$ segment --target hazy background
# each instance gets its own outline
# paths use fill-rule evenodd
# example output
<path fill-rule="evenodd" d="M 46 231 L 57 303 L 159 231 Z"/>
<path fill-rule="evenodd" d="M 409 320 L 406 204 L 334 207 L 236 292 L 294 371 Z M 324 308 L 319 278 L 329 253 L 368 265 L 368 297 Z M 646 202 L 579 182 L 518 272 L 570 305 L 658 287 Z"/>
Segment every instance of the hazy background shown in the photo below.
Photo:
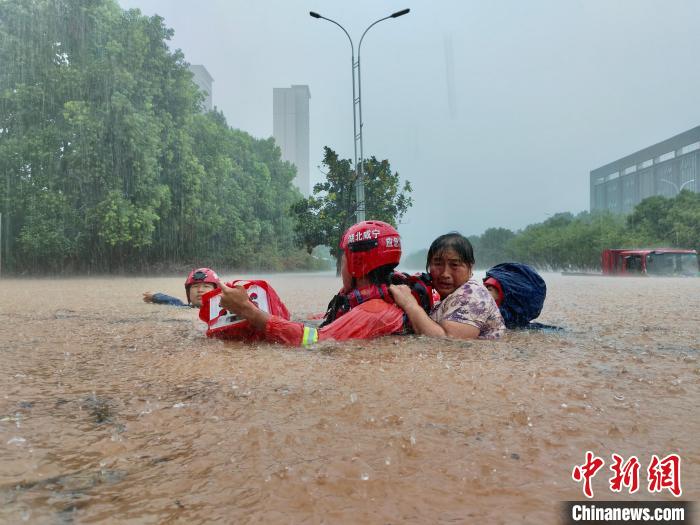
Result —
<path fill-rule="evenodd" d="M 350 159 L 353 154 L 351 62 L 349 40 L 335 24 L 308 16 L 311 9 L 344 25 L 357 45 L 363 30 L 377 19 L 408 6 L 411 14 L 379 23 L 366 35 L 362 48 L 362 89 L 365 155 L 389 159 L 393 168 L 414 185 L 414 204 L 400 227 L 407 253 L 427 246 L 434 237 L 454 228 L 469 236 L 496 225 L 516 230 L 558 211 L 578 212 L 589 208 L 589 170 L 700 124 L 698 53 L 700 49 L 700 3 L 695 0 L 564 1 L 560 0 L 481 2 L 376 1 L 218 0 L 118 0 L 124 8 L 139 8 L 145 15 L 159 14 L 175 32 L 172 47 L 181 49 L 190 63 L 203 64 L 214 78 L 213 100 L 231 125 L 259 137 L 272 136 L 272 88 L 308 83 L 310 90 L 311 185 L 324 177 L 318 169 L 324 144 Z"/>

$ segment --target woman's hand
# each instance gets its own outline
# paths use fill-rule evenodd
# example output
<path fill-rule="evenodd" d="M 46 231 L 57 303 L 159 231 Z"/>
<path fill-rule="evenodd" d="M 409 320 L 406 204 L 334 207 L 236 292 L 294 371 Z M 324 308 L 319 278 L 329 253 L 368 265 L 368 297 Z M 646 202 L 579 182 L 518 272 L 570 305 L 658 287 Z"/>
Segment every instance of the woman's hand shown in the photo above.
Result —
<path fill-rule="evenodd" d="M 459 339 L 470 339 L 477 338 L 480 332 L 478 328 L 473 325 L 448 321 L 438 323 L 431 319 L 419 304 L 407 285 L 391 285 L 389 289 L 397 306 L 403 309 L 406 313 L 416 334 L 426 335 L 434 337 L 449 337 Z"/>
<path fill-rule="evenodd" d="M 406 311 L 408 309 L 413 305 L 417 305 L 417 302 L 410 289 L 407 285 L 390 285 L 389 290 L 392 295 L 397 306 L 401 308 Z"/>

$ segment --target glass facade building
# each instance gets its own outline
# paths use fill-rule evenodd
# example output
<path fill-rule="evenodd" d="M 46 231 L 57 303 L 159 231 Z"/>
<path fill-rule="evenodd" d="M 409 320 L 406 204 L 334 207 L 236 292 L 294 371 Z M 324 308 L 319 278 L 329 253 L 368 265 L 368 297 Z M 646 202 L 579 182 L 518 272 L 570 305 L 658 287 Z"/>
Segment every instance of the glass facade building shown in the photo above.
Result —
<path fill-rule="evenodd" d="M 683 189 L 700 192 L 700 126 L 687 131 L 591 171 L 590 176 L 590 208 L 591 212 L 604 210 L 623 214 L 630 213 L 639 202 L 648 197 L 656 195 L 674 197 Z"/>

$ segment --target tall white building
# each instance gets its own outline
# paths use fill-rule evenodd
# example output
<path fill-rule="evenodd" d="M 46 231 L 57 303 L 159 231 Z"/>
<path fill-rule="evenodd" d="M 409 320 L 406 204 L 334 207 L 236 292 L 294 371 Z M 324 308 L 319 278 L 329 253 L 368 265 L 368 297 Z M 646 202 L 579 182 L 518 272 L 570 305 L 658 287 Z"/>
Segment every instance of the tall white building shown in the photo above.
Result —
<path fill-rule="evenodd" d="M 188 67 L 193 74 L 193 80 L 199 88 L 205 94 L 205 98 L 202 104 L 202 112 L 211 111 L 213 108 L 212 90 L 213 78 L 203 65 L 195 65 L 193 64 Z"/>
<path fill-rule="evenodd" d="M 310 91 L 308 85 L 293 85 L 289 88 L 273 88 L 273 137 L 281 149 L 282 159 L 293 163 L 297 169 L 297 175 L 294 182 L 304 196 L 309 196 L 310 192 L 309 159 L 309 109 Z"/>

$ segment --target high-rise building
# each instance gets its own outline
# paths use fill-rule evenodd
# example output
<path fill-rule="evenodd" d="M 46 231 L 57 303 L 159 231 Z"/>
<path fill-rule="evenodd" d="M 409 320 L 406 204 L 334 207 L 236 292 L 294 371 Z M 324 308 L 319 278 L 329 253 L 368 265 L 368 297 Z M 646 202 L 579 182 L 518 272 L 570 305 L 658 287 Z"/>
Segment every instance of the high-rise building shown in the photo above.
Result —
<path fill-rule="evenodd" d="M 294 182 L 304 196 L 308 196 L 310 192 L 309 159 L 309 107 L 310 91 L 308 85 L 293 85 L 289 88 L 273 88 L 273 137 L 281 149 L 282 159 L 293 163 L 297 169 L 297 175 Z"/>
<path fill-rule="evenodd" d="M 202 109 L 204 112 L 213 110 L 212 86 L 213 82 L 213 78 L 203 65 L 193 65 L 188 66 L 193 75 L 193 80 L 199 88 L 205 94 L 205 98 L 202 104 Z"/>
<path fill-rule="evenodd" d="M 591 171 L 590 176 L 590 211 L 606 210 L 616 213 L 630 213 L 639 202 L 648 197 L 656 195 L 674 197 L 683 189 L 700 192 L 700 125 L 675 136 Z"/>

